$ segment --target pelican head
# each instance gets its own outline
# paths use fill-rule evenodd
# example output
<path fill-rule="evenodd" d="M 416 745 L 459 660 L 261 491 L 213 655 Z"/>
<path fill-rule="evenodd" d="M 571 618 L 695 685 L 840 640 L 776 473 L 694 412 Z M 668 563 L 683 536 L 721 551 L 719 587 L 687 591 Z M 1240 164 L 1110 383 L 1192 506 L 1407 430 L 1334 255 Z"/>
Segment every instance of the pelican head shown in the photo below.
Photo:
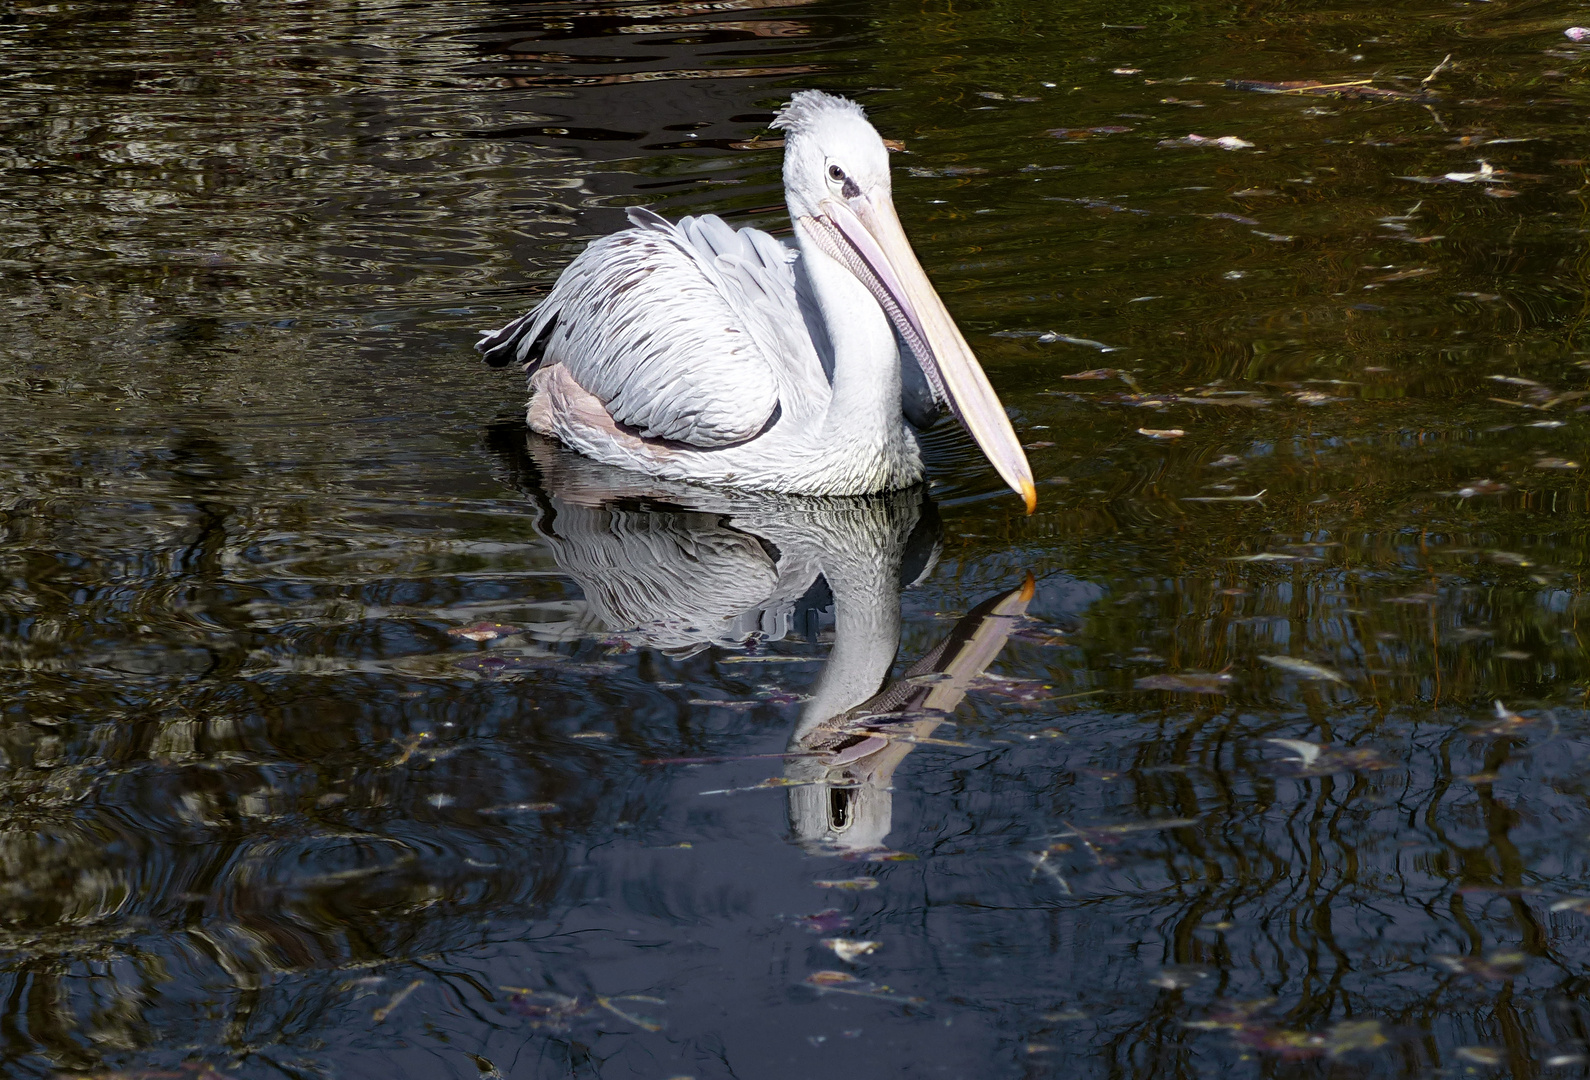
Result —
<path fill-rule="evenodd" d="M 919 361 L 933 389 L 969 431 L 1002 478 L 1024 499 L 1029 514 L 1037 505 L 1031 468 L 1006 414 L 976 358 L 929 281 L 906 238 L 893 205 L 887 148 L 857 103 L 817 91 L 801 91 L 780 112 L 773 126 L 785 131 L 784 183 L 791 215 L 824 252 L 848 270 L 875 299 Z"/>

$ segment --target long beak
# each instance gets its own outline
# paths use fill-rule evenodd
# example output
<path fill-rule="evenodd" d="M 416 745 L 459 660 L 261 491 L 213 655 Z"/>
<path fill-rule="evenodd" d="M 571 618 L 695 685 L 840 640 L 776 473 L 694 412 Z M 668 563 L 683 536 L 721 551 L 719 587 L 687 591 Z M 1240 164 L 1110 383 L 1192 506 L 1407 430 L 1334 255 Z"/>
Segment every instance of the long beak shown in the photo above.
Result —
<path fill-rule="evenodd" d="M 863 195 L 847 199 L 823 199 L 820 219 L 803 219 L 816 226 L 812 231 L 826 251 L 847 266 L 867 286 L 919 360 L 931 385 L 964 425 L 1006 483 L 1023 498 L 1028 514 L 1036 508 L 1036 492 L 1029 463 L 1003 408 L 978 361 L 922 269 L 904 233 L 889 196 Z"/>

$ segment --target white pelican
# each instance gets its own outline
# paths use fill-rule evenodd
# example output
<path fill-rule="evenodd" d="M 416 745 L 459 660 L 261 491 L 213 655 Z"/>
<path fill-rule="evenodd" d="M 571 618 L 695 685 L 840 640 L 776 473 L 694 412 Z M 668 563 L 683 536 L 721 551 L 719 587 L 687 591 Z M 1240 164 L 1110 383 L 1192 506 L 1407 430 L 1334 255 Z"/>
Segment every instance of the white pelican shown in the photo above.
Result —
<path fill-rule="evenodd" d="M 733 230 L 717 216 L 685 217 L 675 225 L 644 209 L 630 210 L 631 228 L 592 242 L 569 266 L 537 309 L 483 338 L 476 346 L 495 367 L 517 360 L 530 374 L 529 426 L 594 459 L 670 479 L 797 494 L 854 496 L 918 483 L 923 473 L 919 448 L 906 415 L 923 416 L 901 392 L 926 376 L 921 398 L 949 404 L 1006 482 L 1034 509 L 1037 496 L 1026 456 L 985 374 L 914 256 L 893 208 L 887 148 L 856 102 L 815 91 L 796 92 L 773 123 L 787 134 L 782 177 L 795 234 L 794 251 L 758 229 Z"/>

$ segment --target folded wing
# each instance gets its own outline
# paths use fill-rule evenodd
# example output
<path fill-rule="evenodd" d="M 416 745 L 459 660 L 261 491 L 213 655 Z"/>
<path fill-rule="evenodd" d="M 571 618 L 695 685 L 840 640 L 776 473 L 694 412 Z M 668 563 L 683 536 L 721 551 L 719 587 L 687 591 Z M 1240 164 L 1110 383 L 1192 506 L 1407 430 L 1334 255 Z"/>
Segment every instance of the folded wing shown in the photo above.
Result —
<path fill-rule="evenodd" d="M 646 210 L 632 209 L 632 228 L 593 242 L 564 272 L 544 302 L 529 314 L 486 336 L 475 346 L 494 367 L 517 361 L 533 371 L 544 365 L 563 364 L 580 386 L 600 400 L 614 420 L 641 435 L 705 448 L 731 445 L 758 436 L 777 416 L 783 394 L 811 383 L 811 367 L 822 377 L 796 298 L 790 251 L 766 234 L 749 228 L 736 231 L 716 217 L 686 218 L 674 225 Z"/>

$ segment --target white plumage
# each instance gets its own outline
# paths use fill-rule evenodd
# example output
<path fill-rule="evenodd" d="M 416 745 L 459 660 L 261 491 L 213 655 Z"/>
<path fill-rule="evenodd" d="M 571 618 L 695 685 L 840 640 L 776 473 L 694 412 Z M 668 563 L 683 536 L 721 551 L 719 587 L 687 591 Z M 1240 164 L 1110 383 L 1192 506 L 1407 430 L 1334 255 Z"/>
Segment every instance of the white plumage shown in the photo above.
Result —
<path fill-rule="evenodd" d="M 979 367 L 912 256 L 892 210 L 887 150 L 857 104 L 809 90 L 796 95 L 775 123 L 787 132 L 784 184 L 796 235 L 794 250 L 758 229 L 734 229 L 715 216 L 686 217 L 674 225 L 645 209 L 630 210 L 631 228 L 593 242 L 573 261 L 535 311 L 482 338 L 477 347 L 494 366 L 517 361 L 531 374 L 530 427 L 598 460 L 661 477 L 791 493 L 844 496 L 898 488 L 922 479 L 921 459 L 902 399 L 902 386 L 926 383 L 957 412 L 1011 485 L 1032 502 L 1030 472 L 1012 429 Z"/>

